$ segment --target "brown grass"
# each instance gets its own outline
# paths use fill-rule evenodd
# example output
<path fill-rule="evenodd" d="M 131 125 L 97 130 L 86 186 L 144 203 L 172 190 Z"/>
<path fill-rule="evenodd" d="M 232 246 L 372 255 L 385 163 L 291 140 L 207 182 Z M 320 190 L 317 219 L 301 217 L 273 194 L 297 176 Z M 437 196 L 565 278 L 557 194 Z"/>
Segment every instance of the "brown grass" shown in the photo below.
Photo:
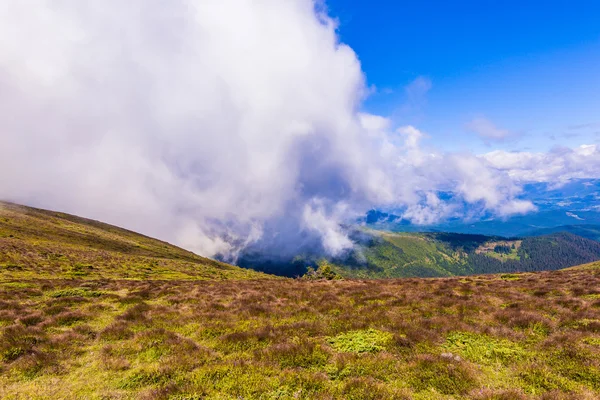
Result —
<path fill-rule="evenodd" d="M 169 399 L 202 398 L 435 399 L 442 398 L 507 399 L 594 398 L 600 392 L 600 308 L 593 289 L 582 290 L 581 281 L 592 287 L 600 287 L 600 271 L 593 269 L 532 273 L 519 280 L 508 281 L 494 275 L 457 278 L 374 281 L 313 281 L 291 280 L 209 281 L 27 280 L 0 282 L 0 398 L 42 397 L 43 390 L 58 398 L 84 397 Z M 377 352 L 361 354 L 336 350 L 329 338 L 367 331 L 378 332 L 386 338 Z M 465 342 L 449 342 L 458 337 Z"/>

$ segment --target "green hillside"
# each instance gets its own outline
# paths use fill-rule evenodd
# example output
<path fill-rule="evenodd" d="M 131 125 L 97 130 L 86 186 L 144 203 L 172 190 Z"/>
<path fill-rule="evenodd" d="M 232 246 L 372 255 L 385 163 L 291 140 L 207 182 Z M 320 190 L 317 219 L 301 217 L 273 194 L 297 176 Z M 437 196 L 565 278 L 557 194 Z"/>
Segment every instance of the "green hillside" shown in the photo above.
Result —
<path fill-rule="evenodd" d="M 600 261 L 561 271 L 425 279 L 343 280 L 279 279 L 202 258 L 174 246 L 109 225 L 58 213 L 3 203 L 0 216 L 0 399 L 136 399 L 159 400 L 235 399 L 257 400 L 330 399 L 334 400 L 585 399 L 598 398 L 600 384 Z M 590 250 L 579 237 L 554 236 L 532 241 L 446 234 L 411 235 L 363 232 L 361 242 L 365 252 L 348 261 L 358 264 L 363 256 L 380 275 L 425 271 L 428 275 L 470 272 L 470 258 L 479 256 L 503 264 L 540 258 L 540 250 L 553 257 L 572 250 L 573 258 L 586 258 Z M 403 269 L 397 262 L 412 263 Z"/>
<path fill-rule="evenodd" d="M 509 239 L 491 236 L 447 233 L 396 233 L 380 231 L 363 230 L 354 251 L 346 257 L 330 260 L 336 273 L 346 277 L 363 278 L 435 277 L 491 273 L 531 272 L 545 270 L 555 270 L 590 262 L 600 259 L 600 243 L 568 233 L 559 233 L 537 237 L 517 238 Z"/>
<path fill-rule="evenodd" d="M 266 275 L 205 258 L 167 243 L 107 224 L 62 213 L 43 210 L 7 203 L 0 203 L 0 280 L 30 278 L 129 279 L 243 279 L 264 278 Z"/>

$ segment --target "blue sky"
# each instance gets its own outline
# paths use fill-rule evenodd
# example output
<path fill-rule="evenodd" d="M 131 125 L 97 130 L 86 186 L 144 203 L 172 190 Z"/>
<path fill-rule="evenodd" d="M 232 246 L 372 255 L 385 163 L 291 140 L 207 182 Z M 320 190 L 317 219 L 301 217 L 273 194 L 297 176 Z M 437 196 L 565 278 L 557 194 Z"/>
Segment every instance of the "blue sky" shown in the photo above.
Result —
<path fill-rule="evenodd" d="M 368 2 L 353 0 L 329 0 L 327 4 L 330 14 L 338 20 L 341 40 L 351 46 L 359 56 L 369 84 L 377 88 L 364 104 L 365 111 L 391 117 L 397 125 L 412 124 L 428 134 L 430 143 L 448 150 L 472 150 L 484 152 L 494 149 L 544 151 L 557 146 L 574 146 L 600 142 L 600 1 L 410 1 L 372 0 Z M 474 119 L 509 135 L 503 140 L 482 139 L 475 132 Z"/>

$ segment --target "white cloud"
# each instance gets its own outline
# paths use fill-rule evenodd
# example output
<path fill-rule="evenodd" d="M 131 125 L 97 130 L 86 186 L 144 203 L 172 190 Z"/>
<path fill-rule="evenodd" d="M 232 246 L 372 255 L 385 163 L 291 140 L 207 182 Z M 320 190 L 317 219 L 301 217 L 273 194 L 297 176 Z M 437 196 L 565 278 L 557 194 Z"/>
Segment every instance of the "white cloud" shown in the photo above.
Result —
<path fill-rule="evenodd" d="M 478 135 L 486 141 L 502 141 L 514 135 L 514 133 L 508 130 L 499 128 L 495 125 L 489 120 L 483 117 L 479 117 L 474 119 L 465 125 L 468 130 Z"/>
<path fill-rule="evenodd" d="M 563 147 L 556 148 L 547 153 L 521 152 L 510 152 L 498 150 L 487 153 L 481 156 L 490 166 L 509 175 L 515 182 L 547 182 L 560 184 L 572 179 L 595 178 L 600 177 L 600 147 L 596 145 L 583 145 L 572 149 Z"/>
<path fill-rule="evenodd" d="M 347 236 L 340 226 L 332 216 L 327 213 L 323 203 L 320 199 L 314 199 L 304 206 L 303 221 L 305 227 L 315 232 L 321 237 L 324 248 L 330 254 L 336 256 L 340 254 L 344 251 L 353 247 L 353 243 Z M 338 203 L 335 208 L 334 212 L 339 218 L 344 216 L 346 205 L 343 203 Z"/>
<path fill-rule="evenodd" d="M 516 199 L 518 189 L 506 174 L 487 160 L 469 155 L 446 154 L 420 145 L 421 132 L 410 126 L 394 131 L 388 118 L 357 113 L 367 90 L 359 61 L 352 49 L 338 41 L 333 20 L 315 11 L 312 0 L 174 0 L 166 2 L 140 0 L 95 2 L 38 0 L 33 8 L 30 2 L 6 0 L 0 3 L 0 132 L 2 144 L 0 163 L 0 198 L 66 211 L 109 222 L 177 243 L 205 255 L 227 254 L 233 259 L 247 244 L 261 242 L 273 252 L 291 251 L 309 235 L 319 237 L 324 248 L 335 254 L 349 245 L 338 223 L 378 205 L 408 206 L 417 221 L 431 222 L 445 215 L 448 206 L 434 195 L 439 190 L 455 190 L 469 202 L 475 202 L 496 213 L 520 212 L 528 207 Z M 408 87 L 407 92 L 423 96 L 432 85 L 422 78 Z"/>

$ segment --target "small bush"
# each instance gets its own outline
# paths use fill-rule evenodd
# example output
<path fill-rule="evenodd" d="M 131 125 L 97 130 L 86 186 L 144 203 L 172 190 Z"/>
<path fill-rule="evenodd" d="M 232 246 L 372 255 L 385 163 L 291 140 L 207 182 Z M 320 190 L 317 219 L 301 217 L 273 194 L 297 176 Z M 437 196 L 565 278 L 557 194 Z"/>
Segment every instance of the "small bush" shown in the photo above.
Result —
<path fill-rule="evenodd" d="M 575 389 L 574 385 L 568 380 L 552 371 L 548 366 L 541 364 L 533 364 L 522 367 L 519 377 L 524 381 L 526 390 L 533 394 L 540 394 L 549 391 L 556 390 L 566 392 Z"/>
<path fill-rule="evenodd" d="M 99 335 L 100 339 L 110 341 L 116 341 L 128 339 L 132 337 L 133 333 L 126 322 L 120 321 L 116 321 L 105 328 L 101 331 Z"/>
<path fill-rule="evenodd" d="M 128 360 L 124 357 L 111 345 L 107 345 L 102 348 L 100 352 L 100 359 L 104 367 L 109 370 L 118 371 L 122 371 L 126 370 L 130 368 L 130 364 Z"/>
<path fill-rule="evenodd" d="M 308 368 L 318 366 L 324 366 L 327 362 L 330 356 L 320 345 L 305 339 L 291 342 L 273 345 L 261 352 L 257 354 L 259 359 L 266 359 L 272 362 L 276 362 L 283 368 L 293 368 L 297 367 L 304 368 Z"/>
<path fill-rule="evenodd" d="M 345 383 L 342 392 L 344 399 L 351 400 L 376 400 L 409 399 L 412 397 L 398 393 L 394 393 L 387 389 L 372 378 L 359 377 L 361 378 L 354 378 Z"/>
<path fill-rule="evenodd" d="M 117 317 L 119 320 L 133 322 L 143 322 L 147 320 L 147 316 L 146 313 L 150 310 L 150 306 L 145 303 L 140 303 L 133 306 L 128 309 L 122 314 Z"/>
<path fill-rule="evenodd" d="M 31 327 L 27 328 L 21 325 L 13 325 L 5 328 L 0 338 L 0 360 L 9 362 L 13 361 L 26 354 L 33 352 L 36 345 L 46 340 L 45 335 L 39 329 Z"/>
<path fill-rule="evenodd" d="M 69 326 L 81 321 L 85 321 L 85 320 L 89 319 L 89 316 L 79 311 L 67 311 L 69 312 L 64 312 L 57 315 L 53 318 L 54 323 L 60 326 Z"/>
<path fill-rule="evenodd" d="M 409 380 L 411 387 L 418 391 L 424 391 L 434 389 L 440 393 L 447 395 L 463 395 L 474 389 L 477 385 L 477 380 L 473 372 L 463 363 L 451 359 L 427 355 L 423 355 L 417 362 L 414 368 L 411 369 L 411 376 Z"/>
<path fill-rule="evenodd" d="M 333 271 L 332 266 L 326 261 L 322 261 L 319 266 L 317 270 L 315 270 L 311 267 L 308 267 L 307 271 L 303 277 L 304 279 L 311 280 L 339 280 L 344 279 L 340 275 Z"/>

